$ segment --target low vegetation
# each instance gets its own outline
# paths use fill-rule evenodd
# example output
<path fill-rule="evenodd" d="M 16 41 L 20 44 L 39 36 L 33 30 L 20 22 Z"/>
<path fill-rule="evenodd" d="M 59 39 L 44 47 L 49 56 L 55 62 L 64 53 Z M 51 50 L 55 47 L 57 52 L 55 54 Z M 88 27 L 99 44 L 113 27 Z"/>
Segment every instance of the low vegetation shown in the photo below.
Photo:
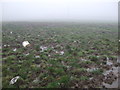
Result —
<path fill-rule="evenodd" d="M 115 25 L 113 24 L 91 24 L 69 23 L 19 23 L 12 23 L 8 22 L 10 23 L 3 23 L 3 46 L 1 56 L 2 54 L 2 60 L 3 64 L 2 68 L 3 76 L 2 75 L 3 81 L 3 87 L 6 88 L 41 88 L 73 88 L 96 87 L 102 87 L 102 81 L 100 81 L 101 84 L 97 83 L 100 79 L 99 77 L 103 76 L 103 72 L 105 68 L 106 64 L 106 58 L 108 57 L 112 60 L 116 60 L 117 58 L 117 30 Z M 16 84 L 10 84 L 10 80 L 16 76 L 20 76 L 20 78 L 14 83 Z M 31 44 L 30 45 L 29 47 L 23 47 L 22 42 L 25 42 L 23 41 L 27 41 Z M 99 69 L 97 69 L 90 72 L 86 69 L 94 67 Z M 90 78 L 92 77 L 95 82 L 93 82 Z M 97 74 L 97 79 L 96 77 Z"/>

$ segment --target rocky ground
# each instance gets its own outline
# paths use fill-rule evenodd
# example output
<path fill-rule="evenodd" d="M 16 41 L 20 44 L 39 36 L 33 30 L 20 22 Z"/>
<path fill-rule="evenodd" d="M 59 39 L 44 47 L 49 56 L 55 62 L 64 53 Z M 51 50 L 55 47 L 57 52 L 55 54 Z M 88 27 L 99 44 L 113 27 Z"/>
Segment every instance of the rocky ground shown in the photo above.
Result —
<path fill-rule="evenodd" d="M 117 35 L 117 29 L 115 24 L 93 24 L 71 23 L 22 23 L 18 23 L 3 23 L 2 37 L 3 37 L 2 51 L 1 56 L 2 54 L 2 61 L 3 67 L 2 65 L 3 74 L 2 79 L 3 77 L 3 87 L 6 88 L 62 88 L 66 88 L 64 87 L 71 88 L 118 88 L 118 65 L 119 67 L 117 56 L 118 46 L 116 42 L 118 42 Z M 24 41 L 28 41 L 29 45 L 24 46 L 23 43 Z"/>

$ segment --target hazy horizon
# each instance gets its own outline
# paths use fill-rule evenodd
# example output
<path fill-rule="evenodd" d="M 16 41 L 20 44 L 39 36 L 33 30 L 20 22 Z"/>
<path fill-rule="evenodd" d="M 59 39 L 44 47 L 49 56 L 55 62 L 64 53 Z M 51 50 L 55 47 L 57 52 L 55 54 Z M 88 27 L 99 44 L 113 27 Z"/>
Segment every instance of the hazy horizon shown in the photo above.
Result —
<path fill-rule="evenodd" d="M 33 2 L 23 2 L 25 1 L 19 2 L 12 2 L 6 1 L 8 2 L 2 2 L 2 21 L 5 22 L 24 22 L 117 22 L 118 16 L 118 3 L 113 1 L 114 0 L 107 1 L 109 0 L 103 0 L 96 2 L 95 0 L 91 0 L 91 2 L 84 2 L 80 0 L 46 0 L 42 0 L 38 2 L 31 0 Z M 17 0 L 19 1 L 21 0 Z"/>

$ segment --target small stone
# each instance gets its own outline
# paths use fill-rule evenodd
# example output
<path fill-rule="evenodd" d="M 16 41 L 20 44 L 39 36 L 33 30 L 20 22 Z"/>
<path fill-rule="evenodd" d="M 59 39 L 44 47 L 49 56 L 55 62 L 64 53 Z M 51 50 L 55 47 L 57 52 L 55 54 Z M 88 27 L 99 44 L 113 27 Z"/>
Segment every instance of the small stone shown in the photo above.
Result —
<path fill-rule="evenodd" d="M 17 76 L 13 78 L 12 78 L 10 82 L 10 84 L 13 84 L 17 82 L 17 81 L 20 77 L 21 76 Z"/>
<path fill-rule="evenodd" d="M 25 42 L 22 42 L 22 45 L 25 47 L 31 44 L 27 41 L 23 41 Z"/>
<path fill-rule="evenodd" d="M 15 49 L 17 48 L 13 49 L 14 53 L 17 49 Z"/>

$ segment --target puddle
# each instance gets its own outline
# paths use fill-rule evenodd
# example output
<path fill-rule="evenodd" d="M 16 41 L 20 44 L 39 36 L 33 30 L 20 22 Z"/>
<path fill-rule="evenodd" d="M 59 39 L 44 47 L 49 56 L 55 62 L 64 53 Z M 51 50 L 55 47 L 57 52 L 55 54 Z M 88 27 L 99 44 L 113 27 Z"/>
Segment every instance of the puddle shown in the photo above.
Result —
<path fill-rule="evenodd" d="M 118 79 L 114 81 L 113 82 L 111 85 L 103 82 L 103 85 L 107 88 L 118 88 Z"/>
<path fill-rule="evenodd" d="M 106 75 L 110 73 L 111 72 L 112 72 L 116 75 L 118 76 L 118 67 L 114 67 L 114 66 L 109 70 L 106 71 L 102 74 Z"/>
<path fill-rule="evenodd" d="M 117 62 L 120 63 L 120 56 L 118 56 Z"/>
<path fill-rule="evenodd" d="M 106 76 L 109 75 L 110 71 L 111 72 L 115 73 L 113 74 L 117 76 L 117 79 L 112 82 L 112 84 L 110 84 L 103 82 L 102 84 L 107 88 L 118 88 L 118 67 L 114 67 L 114 66 L 109 70 L 105 71 L 103 74 Z M 105 78 L 106 78 L 107 77 L 105 77 Z"/>
<path fill-rule="evenodd" d="M 117 79 L 112 82 L 112 84 L 110 84 L 103 82 L 102 84 L 107 88 L 118 88 L 118 67 L 113 66 L 111 69 L 104 72 L 103 75 L 105 75 L 105 78 L 107 78 L 107 74 L 108 75 L 112 72 L 116 77 L 117 75 Z M 107 58 L 107 63 L 105 64 L 109 65 L 113 65 L 113 62 L 109 60 L 108 56 Z M 120 62 L 119 58 L 118 57 L 117 62 Z"/>

